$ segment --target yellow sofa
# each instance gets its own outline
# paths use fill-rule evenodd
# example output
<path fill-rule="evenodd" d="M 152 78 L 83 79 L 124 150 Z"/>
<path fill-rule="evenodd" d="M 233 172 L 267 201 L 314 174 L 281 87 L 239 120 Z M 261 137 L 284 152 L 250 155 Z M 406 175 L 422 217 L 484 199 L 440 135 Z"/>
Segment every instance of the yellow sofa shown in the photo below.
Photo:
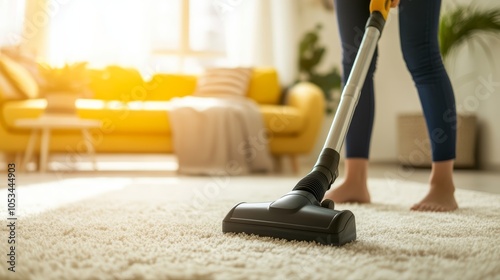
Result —
<path fill-rule="evenodd" d="M 197 76 L 188 75 L 157 74 L 145 82 L 137 70 L 111 66 L 104 69 L 92 70 L 90 87 L 93 93 L 93 98 L 84 98 L 77 100 L 77 113 L 82 118 L 102 120 L 102 127 L 91 131 L 93 143 L 97 153 L 173 153 L 172 133 L 168 117 L 169 100 L 174 97 L 180 97 L 190 95 L 195 91 Z M 299 83 L 289 90 L 284 104 L 280 104 L 280 89 L 278 75 L 274 69 L 256 68 L 253 73 L 247 96 L 259 103 L 269 135 L 271 153 L 279 158 L 282 154 L 292 156 L 292 163 L 296 169 L 296 155 L 308 153 L 313 149 L 324 115 L 324 102 L 323 95 L 318 87 L 309 83 Z M 40 97 L 22 99 L 8 98 L 0 94 L 0 150 L 9 158 L 24 151 L 27 145 L 30 132 L 15 127 L 15 121 L 22 118 L 37 118 L 42 114 L 46 106 L 46 100 Z M 79 131 L 53 131 L 50 143 L 50 152 L 86 152 Z"/>

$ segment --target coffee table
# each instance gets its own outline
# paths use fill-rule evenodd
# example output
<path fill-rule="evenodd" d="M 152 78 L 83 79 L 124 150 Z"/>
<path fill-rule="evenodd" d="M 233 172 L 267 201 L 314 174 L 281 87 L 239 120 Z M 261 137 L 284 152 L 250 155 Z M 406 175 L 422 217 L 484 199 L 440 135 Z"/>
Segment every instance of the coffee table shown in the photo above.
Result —
<path fill-rule="evenodd" d="M 41 134 L 40 148 L 39 171 L 44 173 L 47 169 L 47 166 L 49 154 L 49 144 L 52 130 L 80 130 L 82 134 L 83 140 L 88 154 L 91 158 L 94 170 L 96 170 L 95 150 L 92 141 L 89 129 L 101 127 L 102 122 L 99 120 L 83 119 L 73 115 L 45 114 L 38 118 L 20 119 L 15 122 L 16 128 L 30 129 L 31 133 L 25 153 L 23 158 L 22 167 L 25 170 L 33 155 L 34 150 L 39 134 Z"/>

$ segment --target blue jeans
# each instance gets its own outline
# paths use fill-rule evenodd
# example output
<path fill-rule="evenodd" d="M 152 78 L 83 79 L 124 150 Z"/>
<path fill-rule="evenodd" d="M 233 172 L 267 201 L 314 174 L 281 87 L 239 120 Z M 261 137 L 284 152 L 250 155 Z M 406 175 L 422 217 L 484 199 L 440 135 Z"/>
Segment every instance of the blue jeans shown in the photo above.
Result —
<path fill-rule="evenodd" d="M 441 0 L 401 0 L 399 7 L 399 17 L 401 46 L 405 62 L 417 89 L 424 114 L 431 143 L 433 161 L 443 161 L 455 158 L 456 141 L 456 115 L 454 94 L 449 78 L 443 65 L 438 43 L 438 34 L 439 16 L 441 4 Z M 363 35 L 366 22 L 369 16 L 369 6 L 370 0 L 334 0 L 342 46 L 342 60 L 344 85 L 347 80 Z M 374 89 L 373 76 L 375 71 L 378 49 L 375 54 L 370 66 L 345 142 L 347 158 L 368 158 L 374 117 Z"/>

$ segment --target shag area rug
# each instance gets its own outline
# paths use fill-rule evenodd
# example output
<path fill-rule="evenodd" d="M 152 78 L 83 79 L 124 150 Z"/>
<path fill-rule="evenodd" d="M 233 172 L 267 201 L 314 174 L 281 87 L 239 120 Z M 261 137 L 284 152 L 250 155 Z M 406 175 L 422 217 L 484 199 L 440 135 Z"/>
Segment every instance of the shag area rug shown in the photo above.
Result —
<path fill-rule="evenodd" d="M 338 204 L 336 209 L 348 209 L 355 213 L 358 239 L 342 247 L 326 246 L 312 243 L 221 233 L 221 221 L 233 205 L 242 201 L 253 202 L 273 200 L 292 189 L 298 179 L 290 177 L 156 177 L 118 178 L 106 177 L 61 179 L 50 182 L 18 186 L 18 216 L 16 231 L 16 272 L 9 271 L 7 237 L 10 233 L 9 228 L 2 225 L 0 279 L 500 279 L 500 195 L 460 190 L 455 193 L 461 209 L 451 213 L 422 213 L 409 211 L 409 207 L 426 193 L 428 186 L 415 182 L 373 179 L 369 182 L 373 203 L 368 205 Z M 0 191 L 2 217 L 6 217 L 7 190 Z"/>

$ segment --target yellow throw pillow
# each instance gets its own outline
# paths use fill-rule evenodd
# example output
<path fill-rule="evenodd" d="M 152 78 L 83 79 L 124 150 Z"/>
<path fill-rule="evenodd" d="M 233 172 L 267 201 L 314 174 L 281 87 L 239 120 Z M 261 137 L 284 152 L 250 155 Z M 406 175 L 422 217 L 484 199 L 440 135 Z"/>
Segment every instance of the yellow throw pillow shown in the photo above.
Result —
<path fill-rule="evenodd" d="M 0 72 L 0 101 L 5 100 L 11 100 L 24 99 L 24 96 L 18 92 L 16 88 L 8 81 L 4 74 Z"/>
<path fill-rule="evenodd" d="M 249 85 L 248 93 L 248 97 L 254 100 L 260 104 L 269 104 L 273 105 L 278 104 L 281 97 L 281 91 L 279 83 L 279 78 L 276 69 L 272 68 L 255 68 L 253 72 L 252 78 Z"/>
<path fill-rule="evenodd" d="M 164 101 L 169 100 L 175 97 L 183 97 L 188 95 L 192 95 L 195 91 L 197 83 L 197 76 L 192 75 L 176 74 L 166 74 L 158 73 L 153 76 L 151 80 L 147 83 L 146 88 L 148 91 L 147 100 L 153 100 Z"/>
<path fill-rule="evenodd" d="M 234 96 L 245 97 L 247 94 L 249 82 L 252 74 L 252 69 L 239 67 L 240 68 L 216 68 L 208 69 L 199 77 L 196 91 L 194 95 L 199 96 L 208 96 L 212 97 L 217 96 L 225 97 Z"/>
<path fill-rule="evenodd" d="M 15 61 L 8 57 L 0 54 L 0 70 L 1 72 L 17 91 L 24 95 L 27 98 L 37 98 L 39 95 L 39 90 L 38 85 L 36 81 L 26 68 Z"/>
<path fill-rule="evenodd" d="M 139 71 L 135 69 L 112 65 L 102 69 L 95 69 L 90 72 L 90 82 L 89 86 L 93 93 L 93 98 L 105 100 L 118 100 L 123 102 L 136 101 L 142 101 L 146 99 L 147 92 L 145 84 Z"/>

